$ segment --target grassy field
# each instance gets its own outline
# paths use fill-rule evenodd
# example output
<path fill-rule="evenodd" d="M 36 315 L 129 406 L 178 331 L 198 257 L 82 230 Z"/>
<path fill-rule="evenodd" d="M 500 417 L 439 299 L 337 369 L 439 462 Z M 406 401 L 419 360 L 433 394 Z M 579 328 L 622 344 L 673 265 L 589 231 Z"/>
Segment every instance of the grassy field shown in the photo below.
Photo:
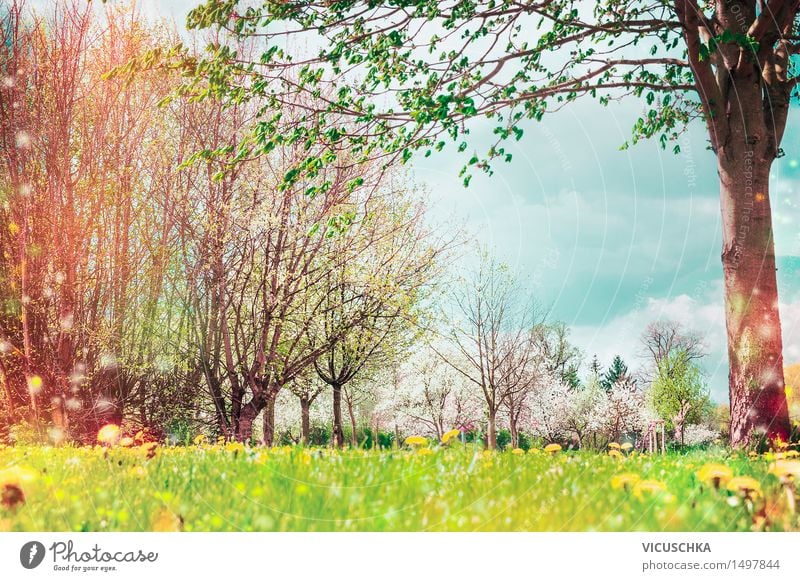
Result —
<path fill-rule="evenodd" d="M 0 531 L 143 531 L 147 530 L 238 531 L 636 531 L 799 530 L 800 522 L 794 509 L 794 479 L 800 478 L 795 452 L 750 456 L 719 451 L 688 454 L 614 456 L 577 452 L 485 452 L 468 447 L 372 452 L 290 448 L 252 449 L 232 444 L 184 447 L 84 448 L 0 447 Z"/>

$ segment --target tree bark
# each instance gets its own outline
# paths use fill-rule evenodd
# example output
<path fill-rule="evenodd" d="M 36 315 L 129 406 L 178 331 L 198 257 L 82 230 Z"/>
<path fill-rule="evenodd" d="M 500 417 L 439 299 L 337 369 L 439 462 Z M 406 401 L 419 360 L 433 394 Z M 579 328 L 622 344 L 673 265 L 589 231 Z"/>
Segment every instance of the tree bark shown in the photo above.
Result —
<path fill-rule="evenodd" d="M 518 438 L 517 421 L 512 417 L 510 420 L 509 424 L 511 439 L 511 445 L 512 449 L 518 448 Z"/>
<path fill-rule="evenodd" d="M 301 444 L 305 446 L 309 445 L 310 435 L 310 402 L 308 397 L 304 396 L 300 397 L 301 415 Z"/>
<path fill-rule="evenodd" d="M 339 448 L 342 448 L 344 444 L 344 438 L 342 426 L 342 412 L 341 408 L 342 392 L 341 384 L 334 383 L 332 384 L 333 394 L 333 426 L 332 441 L 335 446 Z"/>
<path fill-rule="evenodd" d="M 253 425 L 258 415 L 264 407 L 265 401 L 254 398 L 242 406 L 235 423 L 236 427 L 234 434 L 237 441 L 246 443 L 252 441 Z"/>
<path fill-rule="evenodd" d="M 789 440 L 790 426 L 784 382 L 781 327 L 779 313 L 774 244 L 768 184 L 771 160 L 746 149 L 729 161 L 721 159 L 719 165 L 723 235 L 722 255 L 729 362 L 729 388 L 731 407 L 731 443 L 735 446 L 750 445 L 763 438 Z"/>
<path fill-rule="evenodd" d="M 490 411 L 488 420 L 487 443 L 487 449 L 493 450 L 497 448 L 496 437 L 496 411 Z"/>
<path fill-rule="evenodd" d="M 357 429 L 356 420 L 352 404 L 348 400 L 348 412 L 350 420 L 351 426 L 351 443 L 353 448 L 357 448 L 358 446 Z"/>
<path fill-rule="evenodd" d="M 275 431 L 275 401 L 278 394 L 268 397 L 264 410 L 263 423 L 263 437 L 262 442 L 265 447 L 272 447 L 274 443 Z"/>

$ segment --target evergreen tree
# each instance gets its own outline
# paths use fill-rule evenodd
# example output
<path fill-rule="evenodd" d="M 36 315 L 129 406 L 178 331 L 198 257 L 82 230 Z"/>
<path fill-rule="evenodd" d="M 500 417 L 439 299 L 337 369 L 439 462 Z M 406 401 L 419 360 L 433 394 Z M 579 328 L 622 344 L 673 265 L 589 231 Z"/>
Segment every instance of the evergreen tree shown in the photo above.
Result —
<path fill-rule="evenodd" d="M 600 381 L 601 385 L 608 393 L 617 382 L 623 382 L 627 381 L 633 383 L 629 374 L 628 368 L 621 356 L 616 355 L 607 371 L 603 375 Z"/>

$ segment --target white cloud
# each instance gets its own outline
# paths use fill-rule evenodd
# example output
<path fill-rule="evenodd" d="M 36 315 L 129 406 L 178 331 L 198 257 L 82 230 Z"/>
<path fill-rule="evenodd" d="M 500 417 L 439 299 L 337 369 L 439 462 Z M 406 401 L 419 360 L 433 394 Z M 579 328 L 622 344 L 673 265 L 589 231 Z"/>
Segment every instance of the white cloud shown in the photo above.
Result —
<path fill-rule="evenodd" d="M 678 321 L 685 329 L 703 334 L 708 355 L 703 361 L 714 400 L 727 401 L 727 349 L 721 281 L 694 296 L 683 294 L 666 298 L 647 298 L 639 305 L 625 314 L 614 318 L 600 326 L 572 326 L 572 340 L 585 352 L 588 360 L 596 353 L 601 363 L 606 366 L 616 354 L 622 355 L 632 369 L 642 368 L 644 361 L 640 340 L 641 334 L 649 323 L 661 319 Z M 786 365 L 800 361 L 800 298 L 795 298 L 780 304 L 782 322 L 785 360 Z"/>

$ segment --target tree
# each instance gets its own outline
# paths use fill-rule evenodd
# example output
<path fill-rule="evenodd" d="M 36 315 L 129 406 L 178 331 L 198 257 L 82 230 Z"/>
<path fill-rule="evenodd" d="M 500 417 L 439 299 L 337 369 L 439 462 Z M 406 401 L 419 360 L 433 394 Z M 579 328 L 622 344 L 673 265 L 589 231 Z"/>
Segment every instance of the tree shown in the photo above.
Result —
<path fill-rule="evenodd" d="M 298 398 L 300 405 L 300 443 L 307 446 L 310 442 L 311 412 L 311 407 L 324 390 L 325 385 L 315 374 L 305 373 L 296 377 L 289 386 L 290 391 Z"/>
<path fill-rule="evenodd" d="M 487 444 L 490 449 L 496 448 L 496 425 L 498 412 L 508 400 L 526 389 L 531 367 L 535 364 L 536 354 L 535 329 L 544 321 L 538 309 L 527 301 L 516 279 L 507 266 L 498 262 L 487 254 L 482 253 L 478 267 L 472 274 L 461 281 L 453 293 L 453 301 L 455 305 L 454 324 L 449 337 L 459 353 L 459 359 L 446 359 L 457 371 L 481 390 L 485 401 L 488 427 L 487 432 Z"/>
<path fill-rule="evenodd" d="M 790 428 L 783 382 L 782 346 L 769 189 L 770 165 L 782 154 L 781 145 L 797 80 L 791 56 L 798 50 L 798 3 L 794 0 L 604 0 L 590 6 L 578 0 L 443 2 L 437 1 L 260 3 L 208 0 L 189 13 L 189 27 L 218 27 L 240 37 L 259 37 L 265 47 L 258 59 L 244 60 L 226 46 L 212 45 L 206 58 L 178 58 L 192 76 L 187 90 L 204 89 L 210 94 L 265 99 L 272 105 L 258 124 L 254 152 L 267 151 L 288 140 L 319 140 L 332 150 L 349 150 L 366 157 L 408 160 L 415 150 L 440 150 L 451 140 L 467 151 L 468 120 L 480 115 L 493 121 L 498 139 L 484 158 L 474 154 L 465 166 L 491 172 L 489 160 L 499 156 L 511 160 L 501 141 L 523 136 L 525 119 L 541 119 L 546 112 L 587 95 L 605 103 L 627 97 L 642 98 L 648 110 L 634 125 L 632 141 L 655 136 L 665 149 L 693 119 L 704 121 L 720 182 L 723 266 L 733 444 L 745 444 L 762 431 L 769 437 L 788 437 Z M 281 105 L 292 101 L 299 90 L 316 96 L 305 117 L 290 129 L 281 130 Z M 297 165 L 314 167 L 319 154 L 310 152 Z"/>
<path fill-rule="evenodd" d="M 170 193 L 175 185 L 175 158 L 164 137 L 172 134 L 168 117 L 155 114 L 155 103 L 169 91 L 171 73 L 143 74 L 135 85 L 103 78 L 103 74 L 158 41 L 171 42 L 141 24 L 132 9 L 109 7 L 101 19 L 87 3 L 69 0 L 53 2 L 40 14 L 28 9 L 24 1 L 16 0 L 0 6 L 0 234 L 0 340 L 9 347 L 0 358 L 0 391 L 7 402 L 9 424 L 25 416 L 39 426 L 51 425 L 62 437 L 93 441 L 99 426 L 110 421 L 161 424 L 168 421 L 157 386 L 180 378 L 181 386 L 171 392 L 182 415 L 192 383 L 179 356 L 186 334 L 185 319 L 178 308 L 180 283 L 174 281 L 173 227 Z"/>
<path fill-rule="evenodd" d="M 645 394 L 633 384 L 627 381 L 622 380 L 614 383 L 608 391 L 599 411 L 602 418 L 602 424 L 603 430 L 609 440 L 618 442 L 626 433 L 635 432 L 643 428 L 647 419 L 645 400 Z"/>
<path fill-rule="evenodd" d="M 393 187 L 387 178 L 381 195 L 371 197 L 364 206 L 362 216 L 355 219 L 334 243 L 337 250 L 331 255 L 335 265 L 321 280 L 317 295 L 311 294 L 310 299 L 324 304 L 324 314 L 307 330 L 312 346 L 321 343 L 331 346 L 313 363 L 318 375 L 333 390 L 333 439 L 340 448 L 344 443 L 341 402 L 343 391 L 350 382 L 366 369 L 387 364 L 391 359 L 399 357 L 418 333 L 424 313 L 425 299 L 440 272 L 440 261 L 449 246 L 448 242 L 437 238 L 423 225 L 424 207 L 416 201 L 412 191 L 402 187 Z"/>
<path fill-rule="evenodd" d="M 398 393 L 400 411 L 406 418 L 405 425 L 415 433 L 429 434 L 440 440 L 445 433 L 454 428 L 460 428 L 478 420 L 480 416 L 480 404 L 466 380 L 457 372 L 433 349 L 422 349 L 409 364 L 409 370 Z M 454 353 L 446 353 L 447 361 L 453 361 L 458 355 Z M 439 348 L 440 353 L 445 353 Z"/>
<path fill-rule="evenodd" d="M 536 342 L 542 357 L 549 371 L 556 373 L 561 380 L 567 383 L 570 387 L 575 388 L 581 384 L 578 374 L 581 363 L 582 355 L 580 350 L 569 342 L 569 327 L 562 322 L 540 324 L 536 330 Z"/>
<path fill-rule="evenodd" d="M 686 351 L 677 349 L 660 362 L 656 376 L 650 388 L 648 395 L 650 405 L 658 415 L 674 428 L 678 440 L 684 445 L 684 428 L 687 423 L 697 424 L 704 420 L 710 412 L 710 397 L 699 368 Z"/>
<path fill-rule="evenodd" d="M 616 354 L 610 366 L 603 375 L 600 381 L 601 386 L 608 392 L 610 392 L 615 384 L 620 383 L 626 383 L 635 384 L 635 380 L 629 375 L 628 367 L 620 356 Z"/>

